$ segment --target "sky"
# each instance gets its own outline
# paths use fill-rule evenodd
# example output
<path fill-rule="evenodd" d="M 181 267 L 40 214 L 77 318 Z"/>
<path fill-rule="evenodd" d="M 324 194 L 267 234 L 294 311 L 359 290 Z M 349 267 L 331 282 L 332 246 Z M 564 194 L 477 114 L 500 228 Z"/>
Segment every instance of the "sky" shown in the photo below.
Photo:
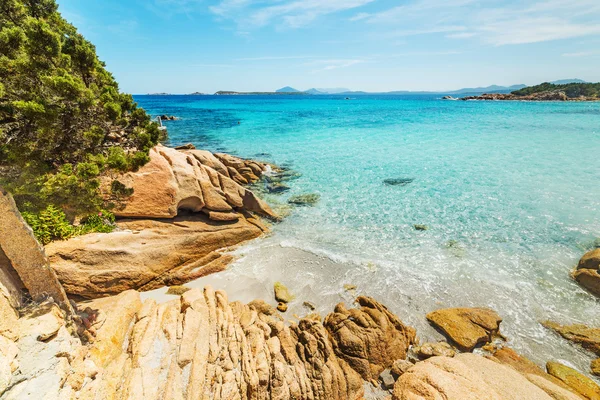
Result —
<path fill-rule="evenodd" d="M 123 91 L 136 94 L 163 92 L 174 93 L 213 93 L 220 90 L 247 91 L 272 91 L 287 85 L 299 89 L 340 87 L 368 91 L 415 90 L 439 91 L 490 85 L 536 84 L 552 80 L 577 78 L 595 82 L 600 82 L 600 0 L 247 0 L 58 0 L 60 12 L 88 39 L 96 45 L 99 56 L 115 76 Z"/>

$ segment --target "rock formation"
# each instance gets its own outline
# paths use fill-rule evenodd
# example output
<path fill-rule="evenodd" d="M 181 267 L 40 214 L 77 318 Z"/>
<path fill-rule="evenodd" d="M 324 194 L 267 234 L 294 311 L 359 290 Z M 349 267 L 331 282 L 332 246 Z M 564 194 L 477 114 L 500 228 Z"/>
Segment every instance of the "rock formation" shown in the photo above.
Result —
<path fill-rule="evenodd" d="M 576 269 L 572 274 L 573 278 L 583 287 L 593 294 L 600 297 L 600 249 L 595 249 L 585 254 L 580 261 Z"/>
<path fill-rule="evenodd" d="M 257 181 L 267 166 L 253 161 L 243 160 L 232 156 L 193 149 L 180 151 L 162 146 L 158 146 L 150 151 L 150 162 L 138 170 L 116 178 L 122 187 L 133 189 L 133 193 L 115 211 L 119 230 L 108 234 L 91 234 L 60 242 L 51 243 L 46 248 L 51 264 L 68 293 L 88 298 L 117 294 L 127 289 L 150 290 L 166 285 L 178 285 L 224 269 L 233 258 L 218 251 L 261 236 L 268 229 L 255 215 L 277 218 L 269 206 L 240 184 Z M 108 198 L 110 182 L 108 178 L 104 189 Z"/>
<path fill-rule="evenodd" d="M 467 351 L 472 351 L 477 345 L 487 343 L 492 341 L 493 337 L 499 335 L 499 325 L 502 320 L 500 316 L 492 310 L 484 308 L 453 308 L 438 310 L 427 314 L 427 320 L 449 337 L 457 346 L 460 350 Z"/>
<path fill-rule="evenodd" d="M 416 341 L 416 331 L 411 327 L 405 325 L 382 305 L 368 297 L 360 296 L 356 301 L 360 308 L 347 309 L 344 304 L 338 304 L 334 312 L 325 318 L 324 324 L 330 335 L 333 347 L 337 356 L 344 360 L 367 381 L 375 381 L 384 369 L 392 367 L 394 361 L 406 358 L 407 350 Z"/>
<path fill-rule="evenodd" d="M 70 305 L 65 293 L 49 263 L 44 250 L 34 236 L 32 231 L 22 218 L 11 196 L 0 187 L 0 318 L 0 326 L 6 323 L 10 326 L 10 321 L 14 320 L 11 309 L 24 306 L 24 296 L 28 296 L 35 301 L 40 301 L 49 297 L 70 311 Z M 4 329 L 0 327 L 0 332 Z"/>
<path fill-rule="evenodd" d="M 135 172 L 130 172 L 115 179 L 126 187 L 133 189 L 133 194 L 123 202 L 122 207 L 114 210 L 116 217 L 147 218 L 173 218 L 182 210 L 207 213 L 210 218 L 221 221 L 224 215 L 237 216 L 239 210 L 249 211 L 271 218 L 277 218 L 269 206 L 241 185 L 256 182 L 267 167 L 254 161 L 250 161 L 223 154 L 214 154 L 201 150 L 177 150 L 159 145 L 150 151 L 150 162 Z M 106 192 L 109 197 L 110 182 L 106 182 Z"/>
<path fill-rule="evenodd" d="M 361 399 L 364 393 L 362 377 L 345 359 L 352 344 L 333 344 L 329 339 L 331 332 L 320 322 L 304 318 L 297 324 L 286 325 L 276 311 L 264 303 L 256 302 L 248 305 L 228 302 L 226 293 L 209 288 L 192 289 L 178 298 L 160 305 L 153 300 L 146 300 L 142 305 L 137 292 L 127 291 L 117 296 L 79 303 L 79 313 L 88 330 L 90 343 L 86 345 L 69 336 L 59 317 L 54 338 L 44 342 L 26 334 L 17 343 L 17 356 L 13 359 L 21 365 L 30 361 L 31 354 L 51 354 L 50 359 L 30 368 L 36 369 L 26 381 L 17 379 L 23 371 L 14 373 L 6 386 L 6 398 L 17 398 L 25 393 L 48 393 L 50 398 L 107 399 L 326 399 Z M 373 321 L 367 326 L 349 326 L 348 334 L 355 333 L 353 344 L 367 350 L 378 341 L 385 341 L 364 354 L 365 360 L 375 368 L 381 357 L 377 351 L 385 349 L 387 358 L 396 356 L 390 351 L 407 332 L 413 330 L 402 325 L 399 320 L 373 299 L 362 298 L 363 307 L 356 313 L 362 319 L 374 317 L 383 325 L 379 329 Z"/>

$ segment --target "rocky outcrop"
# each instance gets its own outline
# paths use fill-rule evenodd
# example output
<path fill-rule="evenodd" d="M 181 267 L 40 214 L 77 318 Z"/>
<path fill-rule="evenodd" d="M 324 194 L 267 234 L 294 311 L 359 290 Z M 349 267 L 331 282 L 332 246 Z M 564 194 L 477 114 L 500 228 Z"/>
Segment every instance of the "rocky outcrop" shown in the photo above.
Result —
<path fill-rule="evenodd" d="M 478 345 L 491 342 L 493 338 L 499 334 L 499 325 L 503 319 L 497 313 L 492 310 L 484 308 L 452 308 L 438 310 L 427 314 L 428 321 L 451 339 L 461 351 L 471 351 Z"/>
<path fill-rule="evenodd" d="M 22 218 L 11 196 L 0 187 L 0 318 L 0 332 L 7 330 L 10 326 L 2 328 L 3 324 L 11 324 L 14 320 L 13 309 L 23 305 L 23 296 L 27 294 L 35 301 L 40 301 L 50 297 L 70 312 L 70 304 L 62 287 L 59 283 L 42 247 L 34 236 L 32 231 Z"/>
<path fill-rule="evenodd" d="M 237 214 L 241 211 L 253 212 L 269 218 L 277 218 L 269 206 L 241 185 L 257 181 L 267 166 L 254 161 L 244 160 L 231 156 L 222 154 L 214 155 L 209 152 L 195 149 L 181 151 L 159 145 L 150 151 L 150 161 L 137 171 L 128 173 L 115 178 L 124 187 L 133 189 L 133 194 L 124 200 L 114 212 L 117 217 L 146 218 L 173 218 L 182 210 L 196 212 L 205 211 L 211 218 L 212 214 L 220 221 L 223 214 Z M 107 197 L 111 196 L 111 185 L 115 180 L 105 181 L 105 192 Z"/>
<path fill-rule="evenodd" d="M 478 96 L 468 96 L 459 99 L 464 101 L 473 100 L 502 101 L 504 100 L 521 101 L 598 101 L 598 99 L 593 97 L 580 97 L 574 98 L 568 97 L 564 91 L 557 90 L 555 91 L 548 91 L 536 93 L 529 95 L 520 96 L 512 93 L 507 94 L 497 93 L 485 94 Z"/>
<path fill-rule="evenodd" d="M 117 294 L 129 289 L 149 290 L 164 286 L 180 285 L 208 274 L 223 270 L 233 258 L 219 251 L 258 237 L 269 229 L 255 215 L 277 219 L 276 215 L 267 204 L 241 185 L 256 181 L 268 167 L 264 164 L 223 154 L 214 155 L 207 151 L 194 149 L 178 150 L 157 145 L 150 152 L 150 162 L 138 170 L 104 181 L 104 195 L 115 200 L 115 187 L 129 195 L 119 200 L 115 215 L 120 218 L 117 222 L 118 230 L 107 234 L 92 234 L 50 244 L 45 248 L 51 263 L 67 293 L 87 298 L 94 298 Z"/>
<path fill-rule="evenodd" d="M 46 248 L 52 266 L 68 293 L 87 298 L 93 298 L 117 294 L 129 289 L 150 290 L 165 286 L 179 285 L 206 275 L 223 270 L 232 260 L 231 256 L 219 251 L 259 236 L 267 229 L 257 219 L 249 215 L 241 215 L 238 221 L 223 223 L 214 222 L 202 214 L 177 217 L 171 220 L 122 220 L 117 223 L 121 230 L 107 234 L 92 234 L 74 238 L 67 241 L 50 243 Z"/>
<path fill-rule="evenodd" d="M 305 318 L 296 324 L 286 325 L 276 311 L 264 303 L 256 302 L 246 305 L 237 302 L 229 303 L 226 294 L 207 287 L 204 291 L 194 288 L 178 298 L 163 304 L 150 300 L 141 303 L 138 293 L 130 291 L 117 296 L 79 304 L 79 313 L 88 330 L 90 343 L 86 346 L 76 340 L 66 341 L 64 326 L 60 326 L 58 335 L 46 342 L 19 342 L 17 362 L 28 362 L 25 349 L 49 356 L 49 360 L 32 367 L 30 381 L 40 380 L 40 387 L 44 392 L 35 390 L 31 381 L 24 388 L 15 380 L 20 373 L 12 374 L 5 397 L 12 398 L 28 391 L 36 395 L 49 392 L 50 398 L 79 399 L 290 399 L 361 399 L 364 395 L 364 381 L 345 359 L 338 356 L 327 329 L 321 322 Z M 359 336 L 365 349 L 374 342 L 367 334 L 384 340 L 391 339 L 390 348 L 395 344 L 392 326 L 378 329 L 372 323 L 368 332 L 363 330 Z M 390 318 L 382 305 L 366 297 L 362 318 L 373 311 L 383 323 Z M 369 356 L 372 363 L 376 362 L 374 348 Z M 377 333 L 385 328 L 389 334 Z"/>
<path fill-rule="evenodd" d="M 411 327 L 404 325 L 398 317 L 388 311 L 383 305 L 368 297 L 360 296 L 356 301 L 360 308 L 347 309 L 344 304 L 337 305 L 334 312 L 325 318 L 324 324 L 329 333 L 336 355 L 345 361 L 367 381 L 376 381 L 383 370 L 391 367 L 396 360 L 406 358 L 408 348 L 416 342 L 416 331 Z"/>
<path fill-rule="evenodd" d="M 579 284 L 593 294 L 600 297 L 600 249 L 596 249 L 587 253 L 581 258 L 575 271 L 573 271 L 572 276 Z"/>
<path fill-rule="evenodd" d="M 405 372 L 395 384 L 393 396 L 393 400 L 479 400 L 483 399 L 496 400 L 514 400 L 518 399 L 539 400 L 561 399 L 566 400 L 580 400 L 579 396 L 541 377 L 538 385 L 511 367 L 477 355 L 466 353 L 453 358 L 443 357 L 434 357 L 416 364 Z"/>

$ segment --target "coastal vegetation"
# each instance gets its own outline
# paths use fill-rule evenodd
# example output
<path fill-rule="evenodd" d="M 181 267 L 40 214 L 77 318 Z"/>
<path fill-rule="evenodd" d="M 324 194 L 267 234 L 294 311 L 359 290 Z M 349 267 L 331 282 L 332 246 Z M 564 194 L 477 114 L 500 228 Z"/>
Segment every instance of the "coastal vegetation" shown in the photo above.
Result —
<path fill-rule="evenodd" d="M 526 96 L 543 93 L 560 91 L 565 93 L 568 98 L 572 99 L 581 97 L 592 98 L 600 98 L 600 83 L 572 83 L 564 84 L 542 83 L 543 84 L 522 88 L 511 93 L 517 96 Z"/>
<path fill-rule="evenodd" d="M 55 0 L 4 0 L 0 9 L 0 183 L 12 193 L 20 209 L 28 213 L 27 218 L 43 241 L 67 236 L 75 232 L 61 221 L 64 214 L 71 221 L 78 216 L 87 219 L 109 206 L 99 194 L 100 182 L 99 177 L 112 171 L 119 172 L 134 170 L 148 162 L 148 151 L 161 140 L 161 131 L 142 108 L 138 108 L 131 95 L 121 93 L 118 84 L 99 59 L 94 46 L 60 15 Z M 92 224 L 96 229 L 107 229 L 103 224 Z"/>

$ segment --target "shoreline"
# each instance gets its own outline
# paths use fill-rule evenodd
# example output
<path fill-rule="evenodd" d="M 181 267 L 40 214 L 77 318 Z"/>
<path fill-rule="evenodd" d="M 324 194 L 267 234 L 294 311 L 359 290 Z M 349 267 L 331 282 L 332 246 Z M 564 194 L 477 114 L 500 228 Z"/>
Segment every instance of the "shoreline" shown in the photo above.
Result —
<path fill-rule="evenodd" d="M 593 354 L 574 346 L 540 324 L 550 315 L 540 308 L 533 316 L 526 310 L 503 309 L 498 302 L 498 287 L 482 281 L 476 281 L 476 290 L 469 291 L 469 295 L 461 298 L 458 292 L 470 286 L 459 285 L 454 288 L 443 288 L 437 283 L 420 281 L 418 275 L 406 276 L 407 281 L 413 282 L 408 287 L 381 277 L 387 273 L 385 267 L 380 266 L 371 270 L 347 260 L 343 261 L 279 242 L 276 229 L 267 237 L 259 238 L 242 245 L 230 253 L 235 259 L 226 270 L 200 278 L 183 286 L 195 289 L 201 289 L 208 286 L 227 292 L 229 300 L 245 303 L 260 299 L 275 307 L 277 303 L 273 296 L 273 284 L 280 281 L 287 286 L 295 297 L 289 304 L 288 311 L 281 314 L 287 322 L 296 321 L 314 312 L 303 305 L 307 300 L 316 306 L 315 312 L 324 315 L 341 302 L 350 306 L 356 297 L 362 295 L 372 297 L 384 304 L 404 322 L 416 329 L 421 342 L 439 342 L 445 337 L 426 320 L 425 315 L 437 309 L 456 307 L 488 307 L 496 311 L 504 320 L 500 331 L 508 338 L 506 345 L 539 365 L 544 365 L 547 360 L 554 359 L 582 371 L 588 371 Z M 152 299 L 160 303 L 172 300 L 174 296 L 166 294 L 167 287 L 141 293 L 142 299 Z M 343 288 L 345 284 L 357 285 L 356 290 L 348 291 Z M 562 319 L 560 323 L 587 322 L 582 320 Z M 506 289 L 506 296 L 514 291 Z M 529 315 L 529 321 L 522 320 Z"/>

